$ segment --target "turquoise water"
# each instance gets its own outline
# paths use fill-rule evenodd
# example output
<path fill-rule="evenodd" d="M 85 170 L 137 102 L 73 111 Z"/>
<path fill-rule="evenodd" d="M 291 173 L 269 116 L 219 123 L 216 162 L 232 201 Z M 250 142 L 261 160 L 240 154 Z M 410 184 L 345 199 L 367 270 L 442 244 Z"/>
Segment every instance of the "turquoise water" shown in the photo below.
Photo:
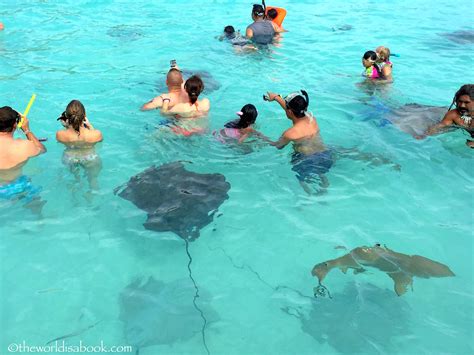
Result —
<path fill-rule="evenodd" d="M 2 355 L 10 342 L 42 345 L 53 339 L 77 332 L 81 334 L 66 338 L 66 344 L 128 345 L 118 299 L 133 279 L 153 277 L 167 285 L 156 316 L 143 317 L 144 324 L 155 318 L 151 331 L 160 341 L 140 349 L 140 354 L 221 354 L 442 353 L 465 354 L 474 352 L 473 209 L 473 153 L 463 145 L 467 136 L 459 131 L 418 142 L 392 125 L 380 126 L 372 101 L 379 101 L 392 108 L 410 102 L 448 107 L 457 88 L 473 80 L 474 46 L 454 44 L 438 33 L 472 28 L 473 4 L 404 0 L 396 3 L 386 1 L 348 2 L 279 1 L 274 3 L 290 10 L 284 25 L 288 30 L 279 47 L 249 55 L 235 53 L 229 45 L 214 39 L 228 23 L 242 30 L 249 24 L 250 3 L 180 1 L 164 3 L 121 1 L 0 1 L 0 19 L 7 29 L 0 34 L 0 104 L 23 110 L 33 92 L 39 95 L 30 113 L 32 130 L 40 137 L 48 137 L 47 153 L 29 162 L 24 171 L 42 191 L 41 198 L 46 202 L 40 217 L 18 204 L 1 204 L 0 231 L 0 347 Z M 211 99 L 210 130 L 220 128 L 248 101 L 259 108 L 258 129 L 274 139 L 290 125 L 277 105 L 261 101 L 261 94 L 268 90 L 286 93 L 305 87 L 310 96 L 310 108 L 318 120 L 325 143 L 384 156 L 401 166 L 401 170 L 348 159 L 339 159 L 329 173 L 330 186 L 325 196 L 307 197 L 290 168 L 290 148 L 280 151 L 257 143 L 249 154 L 218 143 L 211 135 L 182 138 L 154 129 L 160 118 L 157 112 L 139 112 L 139 107 L 155 95 L 171 58 L 183 68 L 208 70 L 222 87 L 206 96 Z M 192 276 L 201 293 L 195 304 L 184 241 L 171 233 L 158 233 L 142 228 L 147 214 L 112 193 L 114 189 L 149 166 L 178 160 L 191 161 L 185 165 L 191 171 L 224 174 L 230 183 L 229 199 L 218 209 L 222 215 L 202 230 L 200 238 L 189 245 Z M 413 291 L 397 298 L 390 278 L 376 271 L 354 276 L 334 271 L 325 280 L 333 299 L 313 299 L 312 290 L 317 281 L 309 273 L 315 264 L 345 254 L 335 246 L 355 247 L 380 243 L 402 253 L 422 255 L 450 266 L 456 278 L 415 279 Z M 61 162 L 63 146 L 55 142 L 56 119 L 71 99 L 80 99 L 86 107 L 88 116 L 106 139 L 97 148 L 104 164 L 99 177 L 100 191 L 90 196 L 86 178 L 77 180 Z M 363 51 L 385 44 L 401 57 L 393 59 L 395 84 L 375 91 L 373 98 L 359 87 Z M 346 23 L 354 27 L 349 31 L 331 30 Z"/>

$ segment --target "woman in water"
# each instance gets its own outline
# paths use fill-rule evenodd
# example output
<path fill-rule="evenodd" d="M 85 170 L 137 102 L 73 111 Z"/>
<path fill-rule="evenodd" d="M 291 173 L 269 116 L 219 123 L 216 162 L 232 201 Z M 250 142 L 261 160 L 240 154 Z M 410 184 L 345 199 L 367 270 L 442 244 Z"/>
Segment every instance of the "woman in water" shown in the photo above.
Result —
<path fill-rule="evenodd" d="M 63 162 L 68 166 L 79 181 L 79 168 L 82 167 L 86 173 L 88 180 L 90 189 L 97 189 L 97 177 L 101 169 L 101 161 L 95 150 L 95 144 L 102 141 L 102 133 L 98 130 L 94 128 L 87 118 L 85 109 L 82 103 L 77 100 L 73 100 L 67 105 L 66 109 L 58 119 L 64 127 L 64 129 L 56 132 L 56 137 L 57 141 L 64 144 L 66 148 L 63 154 Z"/>
<path fill-rule="evenodd" d="M 380 71 L 382 78 L 386 80 L 391 82 L 393 81 L 392 72 L 392 67 L 393 65 L 390 61 L 390 57 L 391 53 L 389 48 L 382 46 L 378 46 L 375 51 L 377 56 L 376 63 Z"/>
<path fill-rule="evenodd" d="M 217 132 L 213 132 L 213 135 L 220 141 L 224 143 L 231 141 L 238 141 L 238 143 L 242 143 L 250 136 L 255 135 L 259 136 L 261 134 L 253 128 L 253 124 L 254 124 L 258 115 L 257 108 L 251 104 L 247 104 L 242 107 L 241 111 L 237 112 L 239 119 L 231 121 L 225 124 L 223 129 Z"/>
<path fill-rule="evenodd" d="M 254 42 L 254 43 L 262 45 L 270 44 L 273 40 L 275 34 L 275 30 L 272 21 L 267 20 L 265 17 L 265 10 L 263 6 L 257 4 L 253 6 L 251 17 L 254 22 L 247 27 L 246 32 L 246 37 Z"/>

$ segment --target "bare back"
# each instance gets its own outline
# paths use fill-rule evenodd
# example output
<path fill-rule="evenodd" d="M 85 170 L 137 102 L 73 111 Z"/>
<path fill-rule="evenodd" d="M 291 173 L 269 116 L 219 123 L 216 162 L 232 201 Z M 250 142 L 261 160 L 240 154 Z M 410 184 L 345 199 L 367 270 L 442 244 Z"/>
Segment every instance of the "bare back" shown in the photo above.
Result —
<path fill-rule="evenodd" d="M 102 141 L 102 135 L 100 131 L 95 129 L 90 129 L 81 127 L 79 133 L 70 127 L 64 130 L 59 131 L 55 134 L 58 141 L 66 145 L 79 148 L 86 147 L 90 147 L 101 141 Z"/>
<path fill-rule="evenodd" d="M 199 117 L 207 114 L 210 109 L 210 102 L 206 97 L 205 99 L 198 101 L 194 104 L 191 104 L 188 100 L 188 102 L 176 104 L 172 109 L 168 111 L 169 114 L 178 115 L 182 117 Z"/>
<path fill-rule="evenodd" d="M 283 136 L 287 139 L 293 142 L 295 151 L 306 155 L 312 154 L 318 152 L 325 151 L 326 149 L 324 145 L 320 136 L 320 130 L 316 120 L 313 116 L 306 116 L 306 117 L 298 121 L 290 128 L 284 132 Z"/>
<path fill-rule="evenodd" d="M 22 166 L 25 165 L 29 158 L 37 155 L 42 151 L 31 142 L 32 141 L 21 139 L 15 139 L 11 136 L 0 136 L 0 183 L 11 181 L 20 175 Z"/>

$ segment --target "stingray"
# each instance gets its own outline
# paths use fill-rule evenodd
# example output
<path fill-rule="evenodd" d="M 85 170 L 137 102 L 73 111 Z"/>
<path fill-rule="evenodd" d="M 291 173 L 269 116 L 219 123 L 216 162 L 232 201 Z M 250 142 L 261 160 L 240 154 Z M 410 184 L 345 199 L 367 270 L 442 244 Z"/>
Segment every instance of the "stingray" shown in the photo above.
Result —
<path fill-rule="evenodd" d="M 312 275 L 317 277 L 320 285 L 330 270 L 336 268 L 340 268 L 342 272 L 346 273 L 349 268 L 354 270 L 354 274 L 360 273 L 366 271 L 365 267 L 372 267 L 386 273 L 394 282 L 394 289 L 398 297 L 406 292 L 408 286 L 412 286 L 414 276 L 422 278 L 455 276 L 448 266 L 421 256 L 415 255 L 412 256 L 392 251 L 386 247 L 382 247 L 378 244 L 373 247 L 359 247 L 352 250 L 347 254 L 339 258 L 320 263 L 314 266 L 312 270 Z"/>
<path fill-rule="evenodd" d="M 134 204 L 139 208 L 147 212 L 147 221 L 143 224 L 146 229 L 162 232 L 167 231 L 173 232 L 182 238 L 191 241 L 199 237 L 200 229 L 212 222 L 215 213 L 220 205 L 227 199 L 230 185 L 222 174 L 200 174 L 186 170 L 181 162 L 173 162 L 159 167 L 153 166 L 131 178 L 128 183 L 115 189 L 115 193 Z"/>
<path fill-rule="evenodd" d="M 140 348 L 156 345 L 171 345 L 176 342 L 185 341 L 201 333 L 204 337 L 205 327 L 218 320 L 217 312 L 210 306 L 210 295 L 200 288 L 198 298 L 196 298 L 196 288 L 188 278 L 165 283 L 150 277 L 146 282 L 140 279 L 136 279 L 122 291 L 119 297 L 120 313 L 119 319 L 124 323 L 124 332 L 127 343 L 135 347 L 137 354 Z"/>
<path fill-rule="evenodd" d="M 124 40 L 133 41 L 138 39 L 142 37 L 143 36 L 143 32 L 138 26 L 122 25 L 119 25 L 112 27 L 107 31 L 107 35 Z"/>
<path fill-rule="evenodd" d="M 185 69 L 181 70 L 184 80 L 186 80 L 193 75 L 197 75 L 200 76 L 204 83 L 205 87 L 203 93 L 208 94 L 219 89 L 221 85 L 218 81 L 214 79 L 212 75 L 208 72 L 203 70 L 192 70 Z M 166 75 L 159 79 L 156 85 L 157 91 L 162 92 L 168 92 L 168 88 L 166 86 Z"/>
<path fill-rule="evenodd" d="M 332 27 L 332 31 L 334 32 L 339 31 L 349 31 L 353 29 L 353 27 L 352 25 L 344 24 L 345 25 L 341 25 L 334 27 Z"/>
<path fill-rule="evenodd" d="M 399 128 L 400 130 L 413 136 L 424 134 L 428 128 L 440 122 L 448 110 L 446 107 L 430 106 L 422 105 L 414 103 L 410 103 L 393 110 L 389 110 L 384 114 L 384 118 Z"/>
<path fill-rule="evenodd" d="M 474 42 L 474 30 L 459 30 L 457 31 L 445 33 L 441 33 L 440 35 L 458 44 L 473 44 Z"/>

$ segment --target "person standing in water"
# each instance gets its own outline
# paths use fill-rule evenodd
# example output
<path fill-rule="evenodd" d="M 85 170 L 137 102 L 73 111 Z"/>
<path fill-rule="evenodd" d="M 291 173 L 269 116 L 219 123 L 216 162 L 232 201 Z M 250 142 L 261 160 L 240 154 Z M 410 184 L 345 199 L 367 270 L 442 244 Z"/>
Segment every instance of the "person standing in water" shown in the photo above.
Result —
<path fill-rule="evenodd" d="M 291 162 L 293 166 L 292 169 L 296 174 L 298 180 L 306 192 L 311 193 L 310 184 L 318 181 L 320 186 L 323 191 L 329 184 L 326 174 L 333 164 L 333 157 L 331 152 L 324 144 L 320 136 L 320 129 L 315 117 L 307 111 L 309 104 L 309 97 L 305 90 L 290 94 L 284 98 L 281 95 L 270 92 L 263 98 L 268 101 L 277 101 L 285 112 L 288 119 L 292 122 L 292 126 L 283 132 L 281 136 L 277 141 L 273 141 L 263 138 L 278 149 L 283 148 L 292 142 L 294 151 Z"/>
<path fill-rule="evenodd" d="M 262 45 L 270 44 L 272 42 L 275 35 L 275 30 L 273 24 L 265 18 L 265 8 L 261 5 L 253 5 L 253 7 L 251 15 L 254 22 L 247 27 L 246 32 L 246 37 L 254 42 L 254 43 Z"/>
<path fill-rule="evenodd" d="M 79 179 L 79 168 L 82 167 L 86 173 L 90 189 L 94 190 L 98 190 L 97 178 L 102 166 L 100 158 L 97 154 L 94 146 L 103 139 L 101 132 L 93 127 L 87 118 L 85 109 L 82 103 L 77 100 L 73 100 L 67 105 L 66 109 L 58 119 L 65 128 L 56 132 L 57 141 L 65 145 L 66 148 L 63 154 L 63 161 L 71 170 L 78 181 Z"/>
<path fill-rule="evenodd" d="M 7 105 L 0 109 L 0 199 L 7 199 L 26 198 L 29 200 L 35 199 L 39 189 L 32 186 L 30 179 L 22 174 L 22 169 L 29 159 L 45 152 L 46 148 L 33 133 L 30 128 L 28 119 Z M 27 139 L 14 139 L 14 133 L 18 124 L 22 119 L 22 124 L 21 128 Z"/>

